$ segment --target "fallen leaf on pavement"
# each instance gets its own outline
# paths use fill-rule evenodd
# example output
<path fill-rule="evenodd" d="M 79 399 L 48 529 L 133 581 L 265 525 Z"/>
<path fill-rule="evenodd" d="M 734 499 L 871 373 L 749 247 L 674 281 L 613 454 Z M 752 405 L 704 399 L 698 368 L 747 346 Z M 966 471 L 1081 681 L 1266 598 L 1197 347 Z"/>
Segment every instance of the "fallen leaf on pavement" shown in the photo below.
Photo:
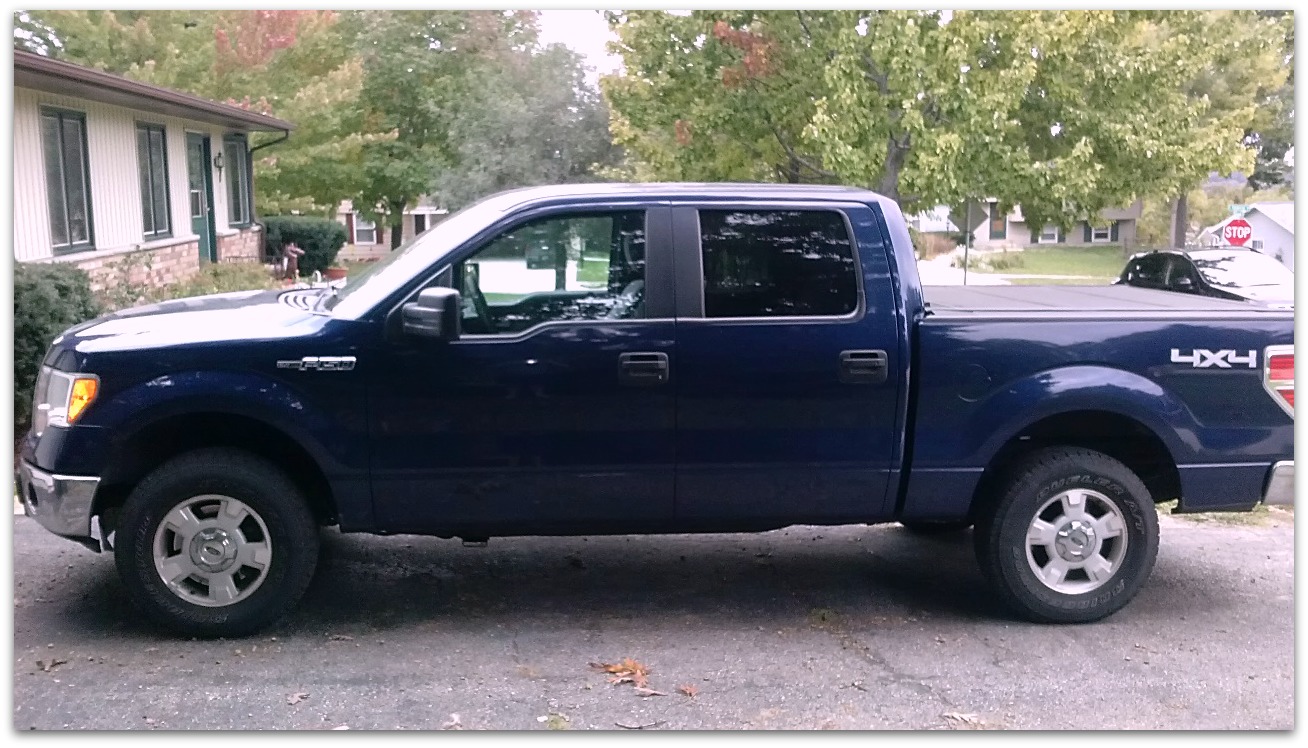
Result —
<path fill-rule="evenodd" d="M 643 697 L 660 696 L 664 696 L 667 694 L 653 689 L 638 686 L 634 689 L 636 694 Z"/>
<path fill-rule="evenodd" d="M 293 705 L 297 704 L 308 698 L 311 695 L 307 693 L 293 693 L 287 697 L 287 705 Z"/>
<path fill-rule="evenodd" d="M 331 728 L 333 731 L 342 730 L 350 730 L 350 727 L 347 725 L 339 725 L 339 726 Z"/>
<path fill-rule="evenodd" d="M 978 715 L 951 712 L 942 714 L 943 718 L 965 729 L 984 729 L 985 723 Z"/>
<path fill-rule="evenodd" d="M 352 641 L 354 637 L 340 634 L 333 634 L 329 636 L 329 641 Z"/>
<path fill-rule="evenodd" d="M 613 675 L 608 681 L 612 684 L 630 683 L 639 688 L 646 688 L 649 668 L 631 658 L 625 658 L 618 664 L 602 663 L 590 663 L 591 667 Z"/>
<path fill-rule="evenodd" d="M 444 730 L 462 730 L 463 728 L 460 720 L 460 716 L 456 713 L 452 713 L 449 719 L 442 724 L 441 729 Z"/>
<path fill-rule="evenodd" d="M 688 697 L 693 698 L 697 695 L 698 691 L 697 687 L 691 684 L 678 686 L 677 690 Z"/>
<path fill-rule="evenodd" d="M 631 725 L 618 722 L 613 723 L 617 726 L 624 729 L 636 730 L 640 730 L 659 726 L 660 725 L 665 724 L 665 721 L 657 721 L 651 723 L 635 725 Z"/>
<path fill-rule="evenodd" d="M 44 672 L 49 672 L 61 665 L 67 664 L 67 660 L 54 658 L 47 662 L 44 660 L 37 660 L 36 663 L 39 668 Z"/>

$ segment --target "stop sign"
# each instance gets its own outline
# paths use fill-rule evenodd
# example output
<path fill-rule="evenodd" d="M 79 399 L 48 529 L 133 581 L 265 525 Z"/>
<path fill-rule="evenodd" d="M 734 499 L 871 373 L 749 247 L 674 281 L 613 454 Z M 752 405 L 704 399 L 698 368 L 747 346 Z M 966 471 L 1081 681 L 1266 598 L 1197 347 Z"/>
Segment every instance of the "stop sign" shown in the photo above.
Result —
<path fill-rule="evenodd" d="M 1247 221 L 1241 218 L 1236 218 L 1227 223 L 1222 232 L 1224 240 L 1229 244 L 1237 246 L 1243 246 L 1250 240 L 1252 233 L 1252 227 Z"/>

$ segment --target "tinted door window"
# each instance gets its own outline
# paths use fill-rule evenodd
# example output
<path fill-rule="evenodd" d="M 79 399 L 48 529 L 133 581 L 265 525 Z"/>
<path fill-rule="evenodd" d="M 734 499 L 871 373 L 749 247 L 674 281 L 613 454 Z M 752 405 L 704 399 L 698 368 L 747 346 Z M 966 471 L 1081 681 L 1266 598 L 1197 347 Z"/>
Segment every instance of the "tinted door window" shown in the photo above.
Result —
<path fill-rule="evenodd" d="M 705 317 L 843 316 L 854 312 L 858 304 L 857 271 L 850 237 L 843 217 L 836 212 L 793 210 L 744 211 L 704 211 L 700 212 L 701 239 L 703 256 Z"/>
<path fill-rule="evenodd" d="M 471 334 L 514 334 L 550 321 L 643 319 L 644 315 L 645 253 L 645 215 L 642 210 L 616 213 L 551 216 L 526 223 L 502 234 L 455 268 L 455 281 L 464 299 L 463 326 Z"/>
<path fill-rule="evenodd" d="M 1150 288 L 1162 288 L 1164 284 L 1164 274 L 1166 266 L 1165 257 L 1159 256 L 1149 256 L 1137 260 L 1128 270 L 1126 280 L 1128 284 L 1138 286 Z"/>

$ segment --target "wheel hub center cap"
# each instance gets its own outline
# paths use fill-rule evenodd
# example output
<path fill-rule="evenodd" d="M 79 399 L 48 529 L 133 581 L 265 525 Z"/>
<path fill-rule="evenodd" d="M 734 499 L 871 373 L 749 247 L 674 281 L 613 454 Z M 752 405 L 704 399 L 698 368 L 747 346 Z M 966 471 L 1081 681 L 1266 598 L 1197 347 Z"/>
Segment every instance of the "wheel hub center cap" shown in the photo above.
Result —
<path fill-rule="evenodd" d="M 189 554 L 192 563 L 199 569 L 212 573 L 226 571 L 234 564 L 237 553 L 237 545 L 228 532 L 219 528 L 207 528 L 197 533 L 191 540 Z"/>
<path fill-rule="evenodd" d="M 1096 534 L 1092 526 L 1080 520 L 1072 520 L 1058 530 L 1055 543 L 1055 547 L 1060 557 L 1067 561 L 1074 562 L 1084 561 L 1097 548 L 1097 539 Z"/>

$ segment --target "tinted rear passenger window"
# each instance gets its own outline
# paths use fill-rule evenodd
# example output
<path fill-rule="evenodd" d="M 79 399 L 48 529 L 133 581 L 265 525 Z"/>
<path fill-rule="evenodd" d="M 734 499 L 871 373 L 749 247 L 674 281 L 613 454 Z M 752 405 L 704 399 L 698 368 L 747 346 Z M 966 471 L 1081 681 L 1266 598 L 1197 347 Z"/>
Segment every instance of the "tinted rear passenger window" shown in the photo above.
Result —
<path fill-rule="evenodd" d="M 828 211 L 705 211 L 700 212 L 706 317 L 843 316 L 857 309 L 857 274 L 850 236 L 841 214 Z"/>

